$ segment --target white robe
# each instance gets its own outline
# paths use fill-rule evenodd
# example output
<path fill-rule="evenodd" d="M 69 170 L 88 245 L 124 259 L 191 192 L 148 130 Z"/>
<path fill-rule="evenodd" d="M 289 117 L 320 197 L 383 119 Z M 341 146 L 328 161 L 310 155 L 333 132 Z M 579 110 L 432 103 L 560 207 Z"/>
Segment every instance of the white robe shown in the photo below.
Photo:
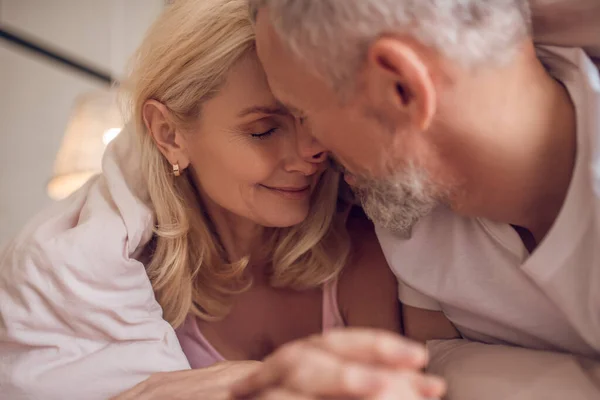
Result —
<path fill-rule="evenodd" d="M 188 369 L 189 365 L 172 328 L 162 317 L 162 311 L 154 296 L 152 288 L 144 267 L 135 257 L 150 239 L 154 222 L 146 191 L 141 179 L 138 160 L 131 148 L 129 129 L 125 129 L 109 147 L 103 160 L 103 175 L 94 178 L 71 197 L 58 203 L 34 218 L 14 241 L 0 253 L 0 399 L 88 400 L 105 399 L 133 386 L 155 372 Z"/>

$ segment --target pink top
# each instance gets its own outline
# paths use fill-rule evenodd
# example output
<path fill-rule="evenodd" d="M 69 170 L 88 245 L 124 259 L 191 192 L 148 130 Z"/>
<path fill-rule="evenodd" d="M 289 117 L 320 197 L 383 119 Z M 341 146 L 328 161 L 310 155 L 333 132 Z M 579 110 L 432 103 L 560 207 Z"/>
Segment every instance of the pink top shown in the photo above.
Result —
<path fill-rule="evenodd" d="M 176 330 L 177 335 L 181 346 L 192 368 L 201 368 L 209 366 L 220 361 L 225 361 L 225 359 L 210 343 L 203 335 L 198 326 L 196 317 L 189 316 L 181 327 Z M 338 327 L 343 327 L 345 324 L 339 309 L 337 299 L 337 279 L 327 283 L 323 287 L 323 298 L 322 327 L 323 331 Z"/>

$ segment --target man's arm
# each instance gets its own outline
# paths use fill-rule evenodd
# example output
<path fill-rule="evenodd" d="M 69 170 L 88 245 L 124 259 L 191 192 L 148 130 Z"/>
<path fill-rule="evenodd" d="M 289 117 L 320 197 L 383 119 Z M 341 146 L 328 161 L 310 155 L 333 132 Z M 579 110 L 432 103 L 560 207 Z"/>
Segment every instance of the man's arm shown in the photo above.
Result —
<path fill-rule="evenodd" d="M 403 334 L 410 338 L 424 343 L 429 340 L 460 338 L 460 334 L 454 326 L 441 311 L 436 311 L 404 305 L 399 309 L 397 281 L 387 263 L 370 222 L 360 217 L 351 217 L 348 223 L 349 231 L 352 238 L 353 256 L 348 266 L 343 272 L 339 284 L 339 291 L 340 307 L 348 325 L 353 326 L 380 328 L 400 332 L 400 325 L 399 316 L 402 315 Z M 404 287 L 403 292 L 408 292 Z"/>
<path fill-rule="evenodd" d="M 425 343 L 430 340 L 447 339 L 455 339 L 461 337 L 460 333 L 445 315 L 440 311 L 435 311 L 418 308 L 406 305 L 402 305 L 402 309 L 404 332 L 405 336 L 414 340 Z"/>

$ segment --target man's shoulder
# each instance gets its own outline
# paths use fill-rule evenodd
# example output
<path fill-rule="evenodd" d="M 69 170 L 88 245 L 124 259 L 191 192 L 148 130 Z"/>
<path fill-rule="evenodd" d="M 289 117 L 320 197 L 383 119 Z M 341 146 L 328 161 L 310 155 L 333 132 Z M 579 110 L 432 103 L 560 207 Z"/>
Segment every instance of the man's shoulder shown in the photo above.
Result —
<path fill-rule="evenodd" d="M 470 234 L 474 232 L 481 232 L 481 220 L 474 218 L 462 216 L 454 212 L 446 206 L 439 206 L 428 215 L 420 219 L 408 234 L 397 234 L 379 226 L 376 226 L 376 232 L 379 240 L 382 246 L 408 246 L 412 247 L 427 246 L 429 247 L 431 243 L 435 243 L 439 244 L 447 242 L 450 237 L 455 235 Z"/>
<path fill-rule="evenodd" d="M 376 227 L 378 239 L 390 266 L 394 268 L 398 265 L 408 269 L 411 265 L 420 266 L 426 265 L 431 266 L 442 263 L 446 265 L 452 264 L 454 259 L 463 262 L 479 260 L 479 256 L 488 257 L 493 250 L 520 252 L 519 243 L 514 241 L 514 234 L 509 225 L 496 223 L 478 218 L 465 217 L 457 214 L 445 206 L 440 206 L 429 215 L 420 220 L 413 229 L 409 237 L 401 237 L 380 227 Z"/>

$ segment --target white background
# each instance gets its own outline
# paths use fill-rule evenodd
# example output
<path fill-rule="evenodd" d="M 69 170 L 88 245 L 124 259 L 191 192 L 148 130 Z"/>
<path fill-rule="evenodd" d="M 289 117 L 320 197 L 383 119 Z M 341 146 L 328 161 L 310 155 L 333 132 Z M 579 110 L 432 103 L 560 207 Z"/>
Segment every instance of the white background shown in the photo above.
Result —
<path fill-rule="evenodd" d="M 52 175 L 53 165 L 76 96 L 81 93 L 104 87 L 96 81 L 31 53 L 20 49 L 0 39 L 0 246 L 12 237 L 30 217 L 51 202 L 46 193 L 46 185 Z M 163 7 L 163 0 L 0 0 L 0 22 L 3 27 L 20 31 L 88 63 L 111 72 L 116 78 L 123 75 L 129 57 L 142 40 L 144 33 Z"/>

